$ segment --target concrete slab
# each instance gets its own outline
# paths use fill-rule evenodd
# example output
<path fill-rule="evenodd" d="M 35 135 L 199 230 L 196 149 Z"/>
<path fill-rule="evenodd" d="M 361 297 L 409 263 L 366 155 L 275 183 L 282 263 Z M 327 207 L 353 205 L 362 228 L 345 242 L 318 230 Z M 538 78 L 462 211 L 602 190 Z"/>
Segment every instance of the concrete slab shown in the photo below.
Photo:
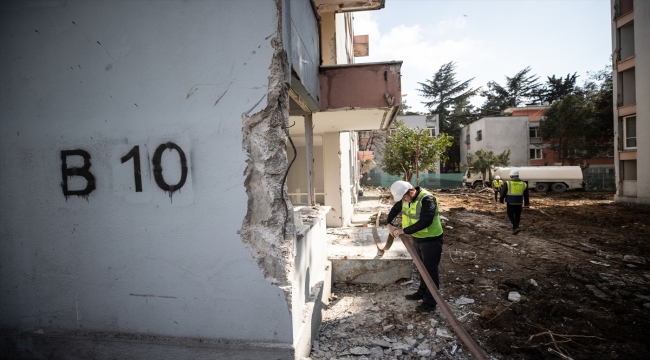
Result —
<path fill-rule="evenodd" d="M 332 263 L 333 269 L 332 274 L 334 283 L 351 283 L 356 284 L 365 283 L 387 285 L 395 282 L 403 278 L 410 279 L 413 268 L 413 262 L 406 248 L 400 239 L 396 239 L 389 250 L 380 255 L 374 241 L 373 232 L 373 227 L 357 227 L 355 228 L 334 228 L 328 229 L 328 258 Z M 376 230 L 383 245 L 388 236 L 388 232 L 385 227 L 381 227 Z"/>

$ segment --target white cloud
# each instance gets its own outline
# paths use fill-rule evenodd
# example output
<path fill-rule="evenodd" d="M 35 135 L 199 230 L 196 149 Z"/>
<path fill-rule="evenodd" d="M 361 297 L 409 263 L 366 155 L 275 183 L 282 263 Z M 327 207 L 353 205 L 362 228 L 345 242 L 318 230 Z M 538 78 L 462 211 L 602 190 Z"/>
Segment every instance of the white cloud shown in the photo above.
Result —
<path fill-rule="evenodd" d="M 388 33 L 382 34 L 373 14 L 355 14 L 354 20 L 355 34 L 360 35 L 368 34 L 370 38 L 369 57 L 356 58 L 356 62 L 377 62 L 393 60 L 402 60 L 402 92 L 409 95 L 405 99 L 414 110 L 423 111 L 427 110 L 420 103 L 425 100 L 419 96 L 419 87 L 418 82 L 422 82 L 432 77 L 442 64 L 452 61 L 459 61 L 465 59 L 476 53 L 478 45 L 473 41 L 468 39 L 456 40 L 444 39 L 440 34 L 452 28 L 463 28 L 466 23 L 463 18 L 459 18 L 454 21 L 444 21 L 438 24 L 435 28 L 428 30 L 416 25 L 400 25 L 391 29 Z"/>

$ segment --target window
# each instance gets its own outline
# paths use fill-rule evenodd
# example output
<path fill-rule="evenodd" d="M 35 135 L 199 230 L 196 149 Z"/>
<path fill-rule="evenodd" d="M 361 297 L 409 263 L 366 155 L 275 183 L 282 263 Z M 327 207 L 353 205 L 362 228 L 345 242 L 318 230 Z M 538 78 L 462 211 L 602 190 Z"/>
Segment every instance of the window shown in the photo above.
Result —
<path fill-rule="evenodd" d="M 532 138 L 536 138 L 540 137 L 539 134 L 538 127 L 529 127 L 529 136 Z"/>
<path fill-rule="evenodd" d="M 476 141 L 481 141 L 482 139 L 482 130 L 478 130 L 480 131 L 477 131 L 477 134 Z"/>
<path fill-rule="evenodd" d="M 427 131 L 428 130 L 431 137 L 435 137 L 435 127 L 427 127 Z"/>
<path fill-rule="evenodd" d="M 470 144 L 470 135 L 468 134 L 466 135 L 465 144 Z"/>
<path fill-rule="evenodd" d="M 631 68 L 631 69 L 618 73 L 619 78 L 618 91 L 618 95 L 617 106 L 625 106 L 637 103 L 636 102 L 636 96 L 635 73 L 635 68 Z"/>
<path fill-rule="evenodd" d="M 619 51 L 618 57 L 617 61 L 624 60 L 631 56 L 635 55 L 634 38 L 634 22 L 632 22 L 618 29 Z"/>
<path fill-rule="evenodd" d="M 530 158 L 531 160 L 535 160 L 542 159 L 542 149 L 529 149 L 530 153 Z"/>
<path fill-rule="evenodd" d="M 636 134 L 636 116 L 630 116 L 623 119 L 623 128 L 624 146 L 624 150 L 633 149 L 637 149 Z"/>

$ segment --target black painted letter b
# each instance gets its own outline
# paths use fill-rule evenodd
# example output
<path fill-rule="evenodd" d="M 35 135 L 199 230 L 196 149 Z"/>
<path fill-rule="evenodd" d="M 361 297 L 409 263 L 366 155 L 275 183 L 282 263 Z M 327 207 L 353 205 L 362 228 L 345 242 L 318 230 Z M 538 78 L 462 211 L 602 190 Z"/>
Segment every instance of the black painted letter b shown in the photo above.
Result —
<path fill-rule="evenodd" d="M 95 177 L 88 171 L 91 165 L 90 160 L 90 154 L 83 150 L 77 149 L 75 150 L 65 150 L 61 151 L 61 159 L 62 163 L 61 167 L 62 171 L 62 182 L 61 184 L 64 196 L 68 197 L 72 195 L 83 196 L 88 196 L 95 188 Z M 68 178 L 74 176 L 83 176 L 87 181 L 86 188 L 81 190 L 68 190 Z M 67 156 L 81 156 L 84 161 L 83 167 L 76 167 L 68 168 L 67 163 Z"/>

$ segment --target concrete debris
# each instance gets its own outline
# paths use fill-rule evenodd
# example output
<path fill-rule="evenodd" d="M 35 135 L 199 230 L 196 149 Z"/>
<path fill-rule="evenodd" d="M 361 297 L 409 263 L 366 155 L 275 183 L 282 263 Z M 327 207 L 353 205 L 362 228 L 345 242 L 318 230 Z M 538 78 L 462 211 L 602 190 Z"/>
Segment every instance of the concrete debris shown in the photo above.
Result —
<path fill-rule="evenodd" d="M 385 340 L 372 340 L 372 344 L 377 345 L 383 348 L 391 348 L 391 343 Z"/>
<path fill-rule="evenodd" d="M 407 344 L 412 347 L 413 345 L 414 347 L 417 342 L 417 341 L 411 337 L 404 337 L 404 342 L 405 340 Z"/>
<path fill-rule="evenodd" d="M 474 303 L 474 300 L 463 296 L 462 296 L 455 300 L 455 304 L 458 305 L 464 305 Z"/>
<path fill-rule="evenodd" d="M 508 294 L 508 300 L 513 302 L 517 302 L 520 301 L 521 297 L 521 296 L 518 292 L 514 291 Z"/>
<path fill-rule="evenodd" d="M 393 330 L 394 328 L 395 330 L 395 325 L 391 324 L 383 327 L 384 332 L 389 332 Z"/>
<path fill-rule="evenodd" d="M 615 275 L 607 273 L 599 273 L 599 276 L 602 280 L 607 281 L 609 285 L 622 286 L 620 287 L 626 286 L 626 284 L 622 279 Z"/>
<path fill-rule="evenodd" d="M 625 255 L 623 258 L 623 262 L 626 263 L 631 263 L 639 265 L 645 265 L 646 263 L 645 259 L 643 257 L 639 256 L 629 255 Z"/>
<path fill-rule="evenodd" d="M 437 328 L 436 331 L 436 335 L 437 337 L 452 338 L 452 337 L 446 329 L 442 328 Z"/>
<path fill-rule="evenodd" d="M 598 261 L 590 260 L 590 263 L 607 267 L 612 266 L 606 263 L 600 262 Z"/>
<path fill-rule="evenodd" d="M 536 287 L 538 287 L 538 286 L 537 282 L 533 279 L 530 279 L 530 284 L 531 284 Z"/>
<path fill-rule="evenodd" d="M 640 295 L 641 294 L 636 294 L 637 297 L 644 300 L 650 301 L 650 296 Z"/>
<path fill-rule="evenodd" d="M 355 347 L 350 349 L 349 348 L 349 352 L 354 355 L 368 355 L 370 354 L 370 350 L 368 348 L 362 347 Z"/>
<path fill-rule="evenodd" d="M 587 289 L 589 289 L 596 297 L 606 301 L 611 301 L 610 297 L 602 291 L 595 286 L 593 285 L 585 285 Z"/>

